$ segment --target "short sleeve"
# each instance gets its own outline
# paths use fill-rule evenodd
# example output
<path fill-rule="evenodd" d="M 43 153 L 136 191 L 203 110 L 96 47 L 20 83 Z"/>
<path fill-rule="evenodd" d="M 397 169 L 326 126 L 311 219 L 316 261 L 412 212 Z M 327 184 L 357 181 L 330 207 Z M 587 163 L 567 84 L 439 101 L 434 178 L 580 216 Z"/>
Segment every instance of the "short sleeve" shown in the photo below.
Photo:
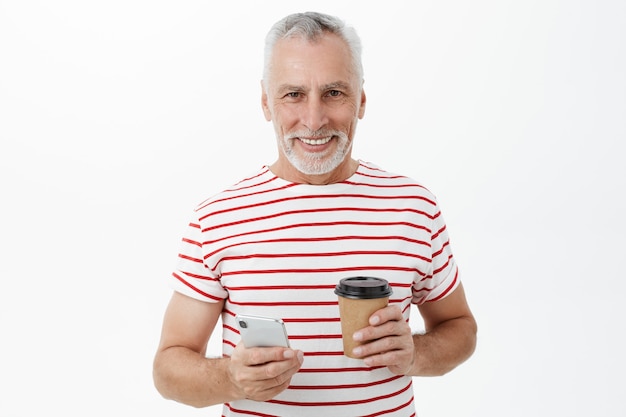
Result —
<path fill-rule="evenodd" d="M 178 258 L 175 270 L 171 275 L 169 280 L 169 284 L 172 289 L 183 294 L 202 301 L 211 302 L 217 302 L 226 298 L 228 294 L 221 284 L 219 277 L 204 263 L 205 255 L 203 249 L 204 234 L 201 228 L 201 224 L 197 219 L 197 215 L 195 211 L 192 219 L 185 230 L 180 244 Z"/>
<path fill-rule="evenodd" d="M 431 261 L 430 268 L 425 277 L 421 277 L 414 283 L 413 290 L 413 303 L 417 304 L 442 299 L 452 292 L 460 284 L 458 267 L 454 258 L 446 225 L 438 205 L 436 205 L 436 210 L 431 223 Z"/>

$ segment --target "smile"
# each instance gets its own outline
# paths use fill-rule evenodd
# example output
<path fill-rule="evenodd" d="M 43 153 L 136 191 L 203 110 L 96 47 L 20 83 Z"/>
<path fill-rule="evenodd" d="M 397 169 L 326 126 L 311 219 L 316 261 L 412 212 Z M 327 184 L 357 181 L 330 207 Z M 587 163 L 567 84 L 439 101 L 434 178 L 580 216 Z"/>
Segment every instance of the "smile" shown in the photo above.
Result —
<path fill-rule="evenodd" d="M 319 139 L 312 139 L 304 138 L 300 137 L 299 139 L 304 143 L 308 145 L 323 145 L 329 142 L 332 138 L 332 135 L 328 137 Z"/>

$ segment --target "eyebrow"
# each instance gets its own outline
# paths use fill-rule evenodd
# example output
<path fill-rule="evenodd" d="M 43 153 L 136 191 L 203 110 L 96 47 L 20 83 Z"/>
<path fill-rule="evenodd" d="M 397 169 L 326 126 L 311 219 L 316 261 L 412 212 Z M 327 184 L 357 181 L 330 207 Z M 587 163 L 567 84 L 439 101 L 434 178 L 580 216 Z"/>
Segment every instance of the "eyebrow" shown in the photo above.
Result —
<path fill-rule="evenodd" d="M 338 82 L 331 83 L 324 86 L 323 86 L 322 90 L 324 91 L 336 89 L 346 90 L 350 90 L 351 89 L 350 85 L 342 81 L 336 81 Z"/>
<path fill-rule="evenodd" d="M 321 86 L 320 91 L 325 91 L 338 89 L 341 90 L 346 90 L 351 91 L 351 88 L 349 84 L 342 81 L 337 81 Z M 294 92 L 306 92 L 307 88 L 297 85 L 287 84 L 283 84 L 278 87 L 277 92 L 282 93 L 287 91 Z"/>
<path fill-rule="evenodd" d="M 299 92 L 303 92 L 307 89 L 303 88 L 305 87 L 288 84 L 283 84 L 278 87 L 276 91 L 279 93 L 288 92 L 286 91 L 293 92 L 291 91 Z"/>

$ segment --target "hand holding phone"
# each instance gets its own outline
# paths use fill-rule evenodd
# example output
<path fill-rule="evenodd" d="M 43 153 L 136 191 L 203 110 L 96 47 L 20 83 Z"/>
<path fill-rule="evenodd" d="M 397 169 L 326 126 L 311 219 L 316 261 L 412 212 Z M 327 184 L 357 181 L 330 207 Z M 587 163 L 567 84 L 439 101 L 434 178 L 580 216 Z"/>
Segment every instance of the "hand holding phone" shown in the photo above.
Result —
<path fill-rule="evenodd" d="M 266 401 L 276 396 L 290 385 L 292 376 L 300 370 L 304 359 L 303 351 L 289 349 L 289 343 L 283 320 L 275 318 L 244 315 L 236 315 L 236 321 L 243 343 L 238 344 L 232 353 L 228 366 L 231 379 L 240 392 L 245 394 L 245 398 L 257 401 Z M 268 374 L 276 377 L 268 378 Z M 249 350 L 257 347 L 256 351 Z"/>
<path fill-rule="evenodd" d="M 237 315 L 236 320 L 241 336 L 243 343 L 246 348 L 255 347 L 272 347 L 277 346 L 290 348 L 287 334 L 284 323 L 281 319 L 268 317 L 245 315 Z"/>

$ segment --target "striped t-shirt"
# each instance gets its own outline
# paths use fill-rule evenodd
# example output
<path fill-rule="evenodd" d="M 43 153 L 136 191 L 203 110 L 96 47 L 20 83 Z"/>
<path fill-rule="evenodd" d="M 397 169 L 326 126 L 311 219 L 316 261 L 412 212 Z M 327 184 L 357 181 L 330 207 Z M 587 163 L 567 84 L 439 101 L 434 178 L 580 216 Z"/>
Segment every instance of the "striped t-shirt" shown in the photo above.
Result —
<path fill-rule="evenodd" d="M 338 304 L 334 289 L 340 279 L 352 276 L 372 276 L 385 278 L 393 288 L 390 304 L 399 304 L 408 322 L 411 303 L 418 304 L 443 298 L 459 285 L 458 272 L 450 247 L 445 224 L 434 195 L 410 178 L 389 173 L 369 163 L 360 161 L 356 173 L 343 182 L 327 185 L 312 185 L 292 183 L 278 178 L 267 167 L 198 205 L 182 241 L 178 266 L 170 282 L 175 290 L 192 297 L 209 302 L 225 299 L 222 321 L 222 354 L 229 357 L 240 338 L 234 317 L 239 313 L 281 318 L 286 324 L 291 347 L 304 351 L 304 363 L 285 391 L 268 402 L 234 401 L 224 405 L 223 416 L 415 416 L 412 377 L 394 375 L 386 368 L 370 368 L 361 361 L 343 356 Z"/>

